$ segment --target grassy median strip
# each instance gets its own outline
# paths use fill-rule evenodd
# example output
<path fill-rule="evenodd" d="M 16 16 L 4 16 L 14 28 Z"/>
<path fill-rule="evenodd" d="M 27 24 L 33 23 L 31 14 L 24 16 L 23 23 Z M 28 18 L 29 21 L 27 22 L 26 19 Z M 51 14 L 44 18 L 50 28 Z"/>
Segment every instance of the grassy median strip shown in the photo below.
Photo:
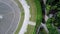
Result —
<path fill-rule="evenodd" d="M 33 34 L 34 28 L 36 26 L 28 25 L 27 32 L 24 34 Z"/>
<path fill-rule="evenodd" d="M 26 0 L 28 4 L 30 7 L 30 12 L 31 16 L 30 21 L 31 21 L 35 22 L 36 20 L 36 13 L 37 15 L 36 11 L 36 7 L 34 1 L 35 0 Z"/>
<path fill-rule="evenodd" d="M 30 21 L 35 22 L 36 22 L 36 14 L 37 14 L 36 10 L 37 12 L 36 7 L 34 1 L 35 0 L 26 0 L 26 1 L 30 7 L 30 12 L 31 18 L 30 16 Z M 28 25 L 27 30 L 28 31 L 24 33 L 26 34 L 33 34 L 35 26 L 29 25 Z"/>
<path fill-rule="evenodd" d="M 37 12 L 36 11 L 36 7 L 34 1 L 35 0 L 26 0 L 26 1 L 30 7 L 30 16 L 31 14 L 30 21 L 37 23 L 36 22 L 36 16 Z M 25 34 L 33 34 L 35 26 L 29 25 L 28 24 L 27 31 Z"/>
<path fill-rule="evenodd" d="M 17 30 L 16 29 L 15 34 L 18 34 L 22 26 L 24 19 L 24 10 L 20 2 L 18 1 L 20 0 L 15 0 L 18 5 L 20 9 L 21 15 L 20 14 L 21 19 L 20 17 L 20 22 L 19 22 Z"/>

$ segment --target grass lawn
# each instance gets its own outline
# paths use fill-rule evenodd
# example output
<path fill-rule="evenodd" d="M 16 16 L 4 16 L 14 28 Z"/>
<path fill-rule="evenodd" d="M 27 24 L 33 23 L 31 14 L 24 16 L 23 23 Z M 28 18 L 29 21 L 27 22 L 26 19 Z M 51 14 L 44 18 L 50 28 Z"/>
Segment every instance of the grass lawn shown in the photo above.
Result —
<path fill-rule="evenodd" d="M 18 34 L 22 26 L 24 19 L 24 10 L 21 4 L 18 0 L 15 0 L 18 5 L 20 9 L 21 15 L 20 14 L 21 19 L 20 17 L 20 23 L 19 21 L 18 27 L 15 32 L 15 34 Z"/>
<path fill-rule="evenodd" d="M 35 3 L 37 11 L 36 23 L 35 30 L 34 28 L 34 33 L 32 34 L 36 34 L 36 31 L 41 23 L 42 19 L 42 11 L 41 7 L 40 0 L 35 0 Z"/>
<path fill-rule="evenodd" d="M 36 22 L 36 16 L 37 12 L 36 7 L 34 1 L 35 0 L 26 0 L 28 4 L 30 7 L 30 12 L 31 16 L 30 21 L 35 22 Z M 35 27 L 36 26 L 28 25 L 27 30 L 28 31 L 24 34 L 33 34 Z"/>
<path fill-rule="evenodd" d="M 42 13 L 41 6 L 39 0 L 26 0 L 28 4 L 30 7 L 30 12 L 31 16 L 30 21 L 35 21 L 36 23 L 36 27 L 34 26 L 31 30 L 32 25 L 31 27 L 28 27 L 28 31 L 24 34 L 36 34 L 36 30 L 37 28 L 40 24 L 42 20 Z"/>
<path fill-rule="evenodd" d="M 36 32 L 36 28 L 39 26 L 42 20 L 41 19 L 42 19 L 42 10 L 41 9 L 40 3 L 39 0 L 26 0 L 28 4 L 30 6 L 30 14 L 31 14 L 31 18 L 30 19 L 31 21 L 35 21 L 36 22 L 36 27 L 32 28 L 34 31 L 30 32 L 31 30 L 30 28 L 29 31 L 26 33 L 26 34 L 29 34 L 28 32 L 30 32 L 30 34 L 34 34 Z M 32 26 L 30 27 L 31 28 Z M 28 27 L 29 28 L 29 27 Z M 33 33 L 34 32 L 34 33 Z"/>
<path fill-rule="evenodd" d="M 27 32 L 24 34 L 33 34 L 34 28 L 36 26 L 28 25 Z"/>
<path fill-rule="evenodd" d="M 28 4 L 30 7 L 30 12 L 31 16 L 30 21 L 36 22 L 36 16 L 37 12 L 36 11 L 36 7 L 34 1 L 35 0 L 26 0 Z"/>

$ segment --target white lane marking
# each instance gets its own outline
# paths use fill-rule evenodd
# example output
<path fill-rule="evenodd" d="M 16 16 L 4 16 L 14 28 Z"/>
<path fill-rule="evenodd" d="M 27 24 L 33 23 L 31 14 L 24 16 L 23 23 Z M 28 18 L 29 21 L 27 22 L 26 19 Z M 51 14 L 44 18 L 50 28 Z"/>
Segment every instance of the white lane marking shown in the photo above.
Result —
<path fill-rule="evenodd" d="M 3 15 L 0 15 L 0 19 L 3 19 Z"/>
<path fill-rule="evenodd" d="M 24 17 L 24 21 L 20 31 L 19 34 L 23 34 L 27 31 L 27 27 L 29 22 L 30 15 L 30 11 L 29 10 L 30 6 L 27 5 L 26 0 L 19 0 L 22 5 L 24 9 L 25 16 Z"/>

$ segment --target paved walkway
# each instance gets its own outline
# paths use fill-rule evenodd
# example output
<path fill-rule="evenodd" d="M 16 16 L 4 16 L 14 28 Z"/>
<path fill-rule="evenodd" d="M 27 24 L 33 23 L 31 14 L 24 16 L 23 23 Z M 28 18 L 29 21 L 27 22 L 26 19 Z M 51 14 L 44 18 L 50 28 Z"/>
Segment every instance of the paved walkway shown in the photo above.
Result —
<path fill-rule="evenodd" d="M 24 17 L 24 21 L 20 31 L 19 34 L 24 34 L 26 32 L 29 21 L 30 15 L 29 7 L 30 8 L 27 4 L 25 0 L 19 0 L 22 5 L 24 9 L 25 16 Z"/>

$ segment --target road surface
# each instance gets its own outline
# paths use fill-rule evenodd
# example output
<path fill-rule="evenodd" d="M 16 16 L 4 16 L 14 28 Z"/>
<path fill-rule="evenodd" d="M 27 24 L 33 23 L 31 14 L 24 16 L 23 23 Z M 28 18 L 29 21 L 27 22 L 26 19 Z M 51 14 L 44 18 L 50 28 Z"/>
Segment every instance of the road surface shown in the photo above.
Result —
<path fill-rule="evenodd" d="M 20 10 L 16 4 L 10 0 L 9 1 L 5 0 L 0 0 L 0 34 L 13 34 L 13 33 L 15 30 L 18 24 L 20 17 Z M 3 18 L 2 19 L 2 17 L 3 17 Z"/>

